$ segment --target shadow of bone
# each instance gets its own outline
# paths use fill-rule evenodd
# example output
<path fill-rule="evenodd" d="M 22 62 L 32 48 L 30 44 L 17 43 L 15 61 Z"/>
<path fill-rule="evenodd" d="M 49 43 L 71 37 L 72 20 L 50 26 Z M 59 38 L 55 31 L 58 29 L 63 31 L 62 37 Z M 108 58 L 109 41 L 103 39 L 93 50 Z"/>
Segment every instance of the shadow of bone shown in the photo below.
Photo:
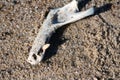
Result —
<path fill-rule="evenodd" d="M 58 47 L 67 41 L 69 39 L 65 39 L 63 36 L 64 31 L 65 31 L 69 24 L 64 26 L 63 26 L 56 30 L 55 32 L 51 37 L 49 42 L 50 46 L 46 51 L 43 59 L 42 62 L 44 62 L 48 59 L 57 54 Z"/>
<path fill-rule="evenodd" d="M 68 26 L 69 24 L 66 25 L 61 27 L 55 31 L 55 32 L 51 37 L 49 43 L 50 43 L 50 47 L 46 50 L 43 60 L 41 61 L 44 62 L 53 56 L 57 54 L 57 51 L 59 46 L 67 41 L 67 39 L 62 40 L 62 37 L 64 36 L 62 36 L 64 32 Z M 102 6 L 97 8 L 96 6 L 95 9 L 95 14 L 91 16 L 98 15 L 99 15 L 99 14 L 107 11 L 111 9 L 112 4 L 106 4 Z M 78 7 L 81 7 L 85 6 L 85 4 L 87 4 L 90 0 L 86 0 L 86 1 L 85 3 L 84 1 L 84 5 L 80 6 Z M 79 8 L 79 9 L 80 9 L 81 8 Z"/>
<path fill-rule="evenodd" d="M 78 2 L 78 8 L 80 12 L 82 8 L 86 6 L 85 5 L 89 3 L 91 0 L 77 0 Z"/>
<path fill-rule="evenodd" d="M 110 10 L 112 6 L 112 4 L 111 3 L 107 3 L 107 4 L 102 5 L 104 6 L 96 7 L 95 10 L 95 14 L 93 15 L 100 15 L 98 14 L 103 13 Z"/>

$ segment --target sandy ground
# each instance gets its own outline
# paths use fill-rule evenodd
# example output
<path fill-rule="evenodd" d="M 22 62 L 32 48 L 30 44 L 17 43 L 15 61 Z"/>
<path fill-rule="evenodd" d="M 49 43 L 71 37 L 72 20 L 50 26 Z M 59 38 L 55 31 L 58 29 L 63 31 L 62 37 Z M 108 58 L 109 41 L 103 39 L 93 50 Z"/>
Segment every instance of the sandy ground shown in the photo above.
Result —
<path fill-rule="evenodd" d="M 64 26 L 56 31 L 56 32 L 52 37 L 50 41 L 52 47 L 48 49 L 44 59 L 39 65 L 31 66 L 26 60 L 28 56 L 29 50 L 31 46 L 46 15 L 50 8 L 55 8 L 60 7 L 66 4 L 72 0 L 15 0 L 0 0 L 0 80 L 120 80 L 120 1 L 118 0 L 81 0 L 83 1 L 79 4 L 81 10 L 85 10 L 93 6 L 94 6 L 98 7 L 96 11 L 95 15 L 92 16 L 81 20 L 77 22 Z"/>

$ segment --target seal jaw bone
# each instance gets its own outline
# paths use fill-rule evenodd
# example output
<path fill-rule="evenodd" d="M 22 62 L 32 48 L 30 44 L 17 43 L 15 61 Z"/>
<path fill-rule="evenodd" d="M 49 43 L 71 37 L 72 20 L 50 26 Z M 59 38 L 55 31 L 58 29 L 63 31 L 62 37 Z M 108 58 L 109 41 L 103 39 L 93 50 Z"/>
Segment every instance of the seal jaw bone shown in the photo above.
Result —
<path fill-rule="evenodd" d="M 46 50 L 50 45 L 51 44 L 46 44 L 46 40 L 48 43 L 48 38 L 50 38 L 55 31 L 55 30 L 64 25 L 75 22 L 76 21 L 77 21 L 86 17 L 94 14 L 94 7 L 91 8 L 85 11 L 81 12 L 79 12 L 78 7 L 78 1 L 74 0 L 73 1 L 66 5 L 60 8 L 50 10 L 50 11 L 46 19 L 44 20 L 43 25 L 42 25 L 38 34 L 34 41 L 33 45 L 30 51 L 29 56 L 27 60 L 27 62 L 28 62 L 33 65 L 38 64 L 43 58 Z"/>

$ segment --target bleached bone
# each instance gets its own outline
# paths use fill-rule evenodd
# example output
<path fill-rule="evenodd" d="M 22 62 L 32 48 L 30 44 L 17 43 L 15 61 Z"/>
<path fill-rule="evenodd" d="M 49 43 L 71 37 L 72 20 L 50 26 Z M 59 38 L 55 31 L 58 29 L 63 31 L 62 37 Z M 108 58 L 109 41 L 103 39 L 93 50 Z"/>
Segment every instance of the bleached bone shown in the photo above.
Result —
<path fill-rule="evenodd" d="M 43 59 L 44 55 L 44 54 L 46 50 L 50 45 L 49 43 L 48 45 L 49 40 L 51 36 L 55 31 L 55 30 L 64 25 L 74 22 L 86 17 L 94 14 L 94 7 L 91 8 L 85 11 L 81 12 L 79 12 L 78 7 L 78 1 L 74 0 L 73 1 L 63 7 L 55 9 L 50 10 L 50 11 L 47 17 L 44 21 L 42 26 L 41 27 L 37 36 L 35 39 L 35 40 L 29 54 L 29 56 L 27 60 L 30 63 L 34 65 L 37 64 Z"/>

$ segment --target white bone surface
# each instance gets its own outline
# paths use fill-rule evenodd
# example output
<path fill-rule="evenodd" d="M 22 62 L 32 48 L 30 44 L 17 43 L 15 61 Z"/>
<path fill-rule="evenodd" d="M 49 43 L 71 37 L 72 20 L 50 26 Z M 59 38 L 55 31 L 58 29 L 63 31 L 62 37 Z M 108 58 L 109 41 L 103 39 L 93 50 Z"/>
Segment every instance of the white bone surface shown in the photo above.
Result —
<path fill-rule="evenodd" d="M 85 11 L 81 12 L 79 12 L 78 7 L 78 1 L 74 0 L 73 1 L 63 7 L 55 9 L 50 10 L 50 11 L 47 17 L 44 21 L 42 26 L 41 27 L 37 36 L 35 39 L 35 40 L 30 51 L 29 56 L 27 60 L 29 63 L 34 65 L 37 64 L 43 59 L 44 55 L 45 52 L 48 47 L 45 47 L 47 48 L 43 50 L 43 47 L 47 46 L 46 45 L 46 41 L 48 42 L 50 37 L 51 37 L 55 30 L 64 25 L 77 21 L 86 17 L 94 14 L 94 9 L 93 7 Z"/>

